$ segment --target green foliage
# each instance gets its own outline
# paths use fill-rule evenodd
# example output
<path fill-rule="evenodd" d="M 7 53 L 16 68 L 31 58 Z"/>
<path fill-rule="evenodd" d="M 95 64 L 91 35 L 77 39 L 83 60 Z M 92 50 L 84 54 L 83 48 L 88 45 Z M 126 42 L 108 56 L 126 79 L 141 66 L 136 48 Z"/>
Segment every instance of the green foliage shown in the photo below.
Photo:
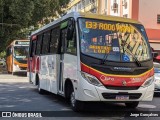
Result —
<path fill-rule="evenodd" d="M 4 51 L 0 53 L 0 58 L 5 58 L 6 56 L 6 52 Z"/>
<path fill-rule="evenodd" d="M 5 23 L 3 24 L 4 25 L 0 24 L 0 43 L 1 47 L 0 48 L 0 52 L 3 51 L 10 42 L 15 39 L 25 39 L 29 33 L 33 30 L 37 29 L 37 24 L 40 23 L 44 24 L 50 22 L 46 19 L 49 17 L 54 17 L 58 14 L 57 13 L 61 14 L 64 12 L 63 10 L 66 6 L 69 1 L 70 0 L 0 0 L 0 23 Z M 35 26 L 31 29 L 30 28 L 31 26 Z"/>

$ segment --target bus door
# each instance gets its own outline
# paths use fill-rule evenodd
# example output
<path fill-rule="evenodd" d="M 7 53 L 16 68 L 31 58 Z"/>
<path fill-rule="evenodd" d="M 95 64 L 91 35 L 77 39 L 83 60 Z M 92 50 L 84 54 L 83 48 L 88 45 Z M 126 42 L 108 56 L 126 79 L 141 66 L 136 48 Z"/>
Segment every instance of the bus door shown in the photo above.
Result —
<path fill-rule="evenodd" d="M 60 56 L 57 58 L 60 60 L 57 60 L 57 64 L 58 62 L 57 66 L 58 70 L 57 68 L 58 78 L 58 92 L 59 94 L 63 94 L 64 92 L 63 84 L 64 86 L 63 79 L 64 65 L 64 56 L 65 48 L 66 40 L 67 28 L 64 28 L 60 30 L 60 43 L 61 41 L 60 46 L 61 46 L 60 49 Z"/>
<path fill-rule="evenodd" d="M 13 64 L 12 66 L 13 62 L 13 57 L 12 52 L 13 54 L 13 49 L 11 45 L 8 49 L 7 47 L 7 61 L 6 59 L 7 66 L 7 70 L 10 74 L 11 73 L 13 69 Z"/>

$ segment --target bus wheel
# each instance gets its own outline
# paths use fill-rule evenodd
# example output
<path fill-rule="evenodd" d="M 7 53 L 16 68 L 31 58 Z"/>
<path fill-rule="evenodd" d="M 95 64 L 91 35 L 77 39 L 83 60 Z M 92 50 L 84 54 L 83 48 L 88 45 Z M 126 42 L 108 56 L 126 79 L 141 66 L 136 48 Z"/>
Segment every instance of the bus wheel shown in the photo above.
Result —
<path fill-rule="evenodd" d="M 125 103 L 126 107 L 129 108 L 136 108 L 138 106 L 139 102 L 137 101 L 133 102 L 131 102 Z"/>
<path fill-rule="evenodd" d="M 81 101 L 76 100 L 75 97 L 75 93 L 73 89 L 70 95 L 70 101 L 72 110 L 76 112 L 82 111 L 84 107 L 84 103 Z"/>

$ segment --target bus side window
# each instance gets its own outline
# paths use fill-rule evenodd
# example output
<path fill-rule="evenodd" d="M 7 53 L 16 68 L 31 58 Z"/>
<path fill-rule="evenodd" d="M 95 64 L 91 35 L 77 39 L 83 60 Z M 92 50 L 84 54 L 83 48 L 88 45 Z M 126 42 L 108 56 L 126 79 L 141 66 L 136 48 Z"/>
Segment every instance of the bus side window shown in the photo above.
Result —
<path fill-rule="evenodd" d="M 40 55 L 41 53 L 42 44 L 43 34 L 39 35 L 38 36 L 36 48 L 36 55 Z"/>
<path fill-rule="evenodd" d="M 12 51 L 11 52 L 11 47 L 8 47 L 7 50 L 7 56 L 11 55 Z"/>
<path fill-rule="evenodd" d="M 50 31 L 48 31 L 43 34 L 43 38 L 42 42 L 43 40 L 42 45 L 42 54 L 48 54 L 49 50 L 49 46 L 50 36 Z"/>
<path fill-rule="evenodd" d="M 31 53 L 31 57 L 34 57 L 35 55 L 36 44 L 36 40 L 33 40 L 32 42 Z"/>
<path fill-rule="evenodd" d="M 66 52 L 69 53 L 76 55 L 77 47 L 76 39 L 76 35 L 75 30 L 73 36 L 72 40 L 67 40 L 67 47 L 66 45 L 67 49 L 66 47 Z"/>
<path fill-rule="evenodd" d="M 59 30 L 60 32 L 59 27 L 56 28 L 52 29 L 51 36 L 50 45 L 49 49 L 49 53 L 51 53 L 56 54 L 57 52 L 58 47 L 59 35 Z"/>

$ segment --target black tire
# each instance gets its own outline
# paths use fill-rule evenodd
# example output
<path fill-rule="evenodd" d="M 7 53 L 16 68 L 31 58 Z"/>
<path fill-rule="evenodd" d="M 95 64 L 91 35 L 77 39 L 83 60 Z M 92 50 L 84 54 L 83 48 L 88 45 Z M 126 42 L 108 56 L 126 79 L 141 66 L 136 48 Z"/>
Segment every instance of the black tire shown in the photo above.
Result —
<path fill-rule="evenodd" d="M 44 90 L 40 88 L 40 84 L 39 77 L 37 75 L 36 80 L 38 83 L 37 87 L 38 89 L 38 93 L 41 94 L 45 94 L 45 90 Z"/>
<path fill-rule="evenodd" d="M 136 108 L 138 106 L 139 102 L 137 101 L 133 102 L 131 102 L 125 103 L 126 107 L 129 108 Z"/>
<path fill-rule="evenodd" d="M 12 73 L 8 71 L 8 74 L 10 74 Z"/>
<path fill-rule="evenodd" d="M 73 88 L 70 93 L 70 102 L 72 110 L 76 112 L 79 112 L 84 110 L 84 102 L 76 100 L 75 98 L 75 94 Z"/>

